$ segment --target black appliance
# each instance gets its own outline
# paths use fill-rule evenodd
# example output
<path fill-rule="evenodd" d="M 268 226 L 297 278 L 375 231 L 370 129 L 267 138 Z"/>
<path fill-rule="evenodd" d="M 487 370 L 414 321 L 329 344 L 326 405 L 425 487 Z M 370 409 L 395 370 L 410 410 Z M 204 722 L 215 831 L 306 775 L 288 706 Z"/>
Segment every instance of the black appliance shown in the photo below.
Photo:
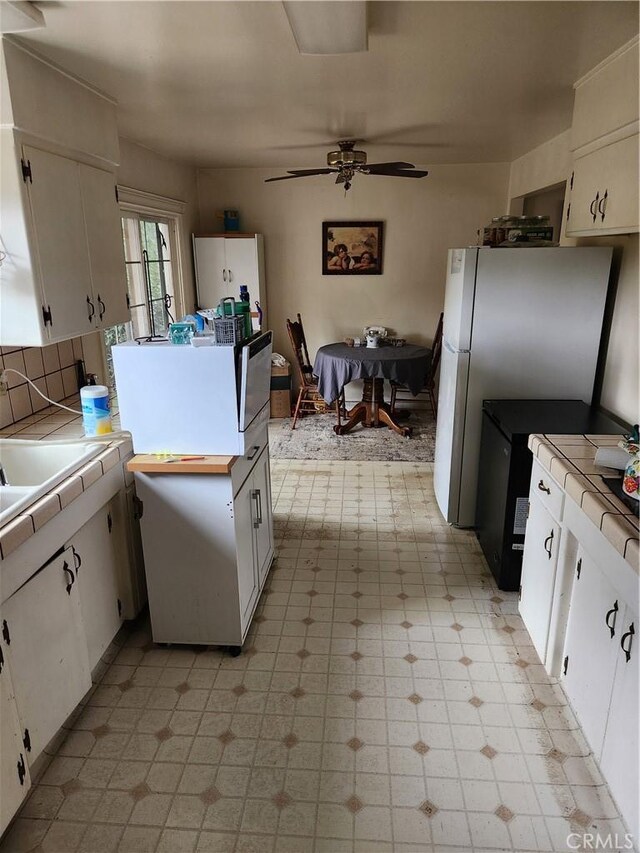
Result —
<path fill-rule="evenodd" d="M 476 534 L 490 568 L 500 589 L 510 591 L 519 589 L 528 505 L 528 498 L 533 457 L 527 446 L 529 434 L 621 434 L 627 431 L 625 426 L 593 409 L 581 400 L 484 400 L 476 512 Z"/>

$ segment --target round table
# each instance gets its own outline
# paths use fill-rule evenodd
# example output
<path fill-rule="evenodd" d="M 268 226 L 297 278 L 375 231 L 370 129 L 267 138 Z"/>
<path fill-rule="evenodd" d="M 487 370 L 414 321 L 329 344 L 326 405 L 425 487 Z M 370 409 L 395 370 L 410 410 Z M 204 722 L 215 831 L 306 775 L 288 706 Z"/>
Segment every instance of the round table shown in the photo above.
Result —
<path fill-rule="evenodd" d="M 431 358 L 431 349 L 410 344 L 399 347 L 382 346 L 377 348 L 351 347 L 343 343 L 333 343 L 322 347 L 318 350 L 312 371 L 318 378 L 318 389 L 322 397 L 330 404 L 337 399 L 342 388 L 351 381 L 362 379 L 364 383 L 362 401 L 347 413 L 348 420 L 342 425 L 338 406 L 338 424 L 333 428 L 338 435 L 347 433 L 360 422 L 366 427 L 378 427 L 384 424 L 402 436 L 411 435 L 411 428 L 399 424 L 389 406 L 384 400 L 384 379 L 393 380 L 408 387 L 415 396 L 422 390 Z"/>

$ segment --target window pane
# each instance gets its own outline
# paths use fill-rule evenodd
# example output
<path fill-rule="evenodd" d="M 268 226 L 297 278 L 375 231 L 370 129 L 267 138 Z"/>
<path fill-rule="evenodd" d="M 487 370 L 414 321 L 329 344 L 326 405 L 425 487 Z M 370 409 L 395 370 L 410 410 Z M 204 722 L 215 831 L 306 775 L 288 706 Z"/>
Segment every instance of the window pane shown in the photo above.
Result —
<path fill-rule="evenodd" d="M 131 305 L 144 304 L 147 300 L 146 286 L 143 266 L 141 262 L 128 262 L 126 266 L 128 285 L 128 293 Z"/>

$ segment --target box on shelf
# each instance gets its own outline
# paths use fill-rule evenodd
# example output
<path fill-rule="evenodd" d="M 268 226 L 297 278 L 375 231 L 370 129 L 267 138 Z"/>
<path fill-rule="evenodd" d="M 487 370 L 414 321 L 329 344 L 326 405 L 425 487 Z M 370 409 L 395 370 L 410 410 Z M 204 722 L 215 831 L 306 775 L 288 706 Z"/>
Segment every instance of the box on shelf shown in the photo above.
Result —
<path fill-rule="evenodd" d="M 291 365 L 287 363 L 283 366 L 272 365 L 271 371 L 270 414 L 271 418 L 285 418 L 291 416 Z"/>

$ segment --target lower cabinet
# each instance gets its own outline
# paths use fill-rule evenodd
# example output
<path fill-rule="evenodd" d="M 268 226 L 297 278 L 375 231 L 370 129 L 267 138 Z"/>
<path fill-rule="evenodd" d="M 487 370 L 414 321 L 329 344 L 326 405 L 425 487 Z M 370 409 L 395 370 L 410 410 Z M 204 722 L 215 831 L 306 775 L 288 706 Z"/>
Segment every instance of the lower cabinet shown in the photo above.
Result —
<path fill-rule="evenodd" d="M 118 515 L 118 495 L 106 505 L 73 536 L 70 544 L 75 563 L 81 610 L 90 668 L 94 668 L 118 631 L 123 621 L 119 585 L 119 575 L 127 573 L 128 559 L 125 531 L 122 524 L 123 519 Z"/>
<path fill-rule="evenodd" d="M 2 834 L 28 793 L 30 785 L 30 775 L 23 738 L 16 705 L 8 659 L 0 645 L 0 816 L 0 834 Z"/>
<path fill-rule="evenodd" d="M 268 448 L 262 450 L 236 481 L 229 473 L 201 473 L 135 472 L 136 489 L 143 506 L 141 528 L 153 639 L 157 642 L 231 646 L 238 651 L 242 645 L 273 557 L 273 529 Z"/>
<path fill-rule="evenodd" d="M 613 684 L 617 652 L 622 631 L 622 617 L 623 603 L 618 600 L 615 590 L 583 548 L 579 548 L 567 627 L 563 671 L 563 686 L 594 754 L 598 757 L 602 749 Z"/>
<path fill-rule="evenodd" d="M 561 533 L 561 526 L 553 518 L 532 488 L 529 498 L 529 513 L 527 523 L 519 599 L 519 611 L 541 661 L 545 662 L 549 632 L 550 617 L 555 584 Z"/>
<path fill-rule="evenodd" d="M 639 679 L 640 667 L 636 633 L 639 627 L 637 615 L 630 608 L 626 608 L 619 621 L 619 629 L 616 633 L 615 671 L 611 701 L 600 762 L 600 766 L 618 806 L 636 840 L 640 839 L 640 817 L 639 812 L 640 794 L 639 785 L 640 773 L 639 710 L 640 683 Z"/>
<path fill-rule="evenodd" d="M 73 548 L 66 548 L 1 605 L 3 657 L 9 658 L 26 757 L 30 765 L 36 759 L 91 686 L 91 673 L 81 611 L 79 586 Z"/>

